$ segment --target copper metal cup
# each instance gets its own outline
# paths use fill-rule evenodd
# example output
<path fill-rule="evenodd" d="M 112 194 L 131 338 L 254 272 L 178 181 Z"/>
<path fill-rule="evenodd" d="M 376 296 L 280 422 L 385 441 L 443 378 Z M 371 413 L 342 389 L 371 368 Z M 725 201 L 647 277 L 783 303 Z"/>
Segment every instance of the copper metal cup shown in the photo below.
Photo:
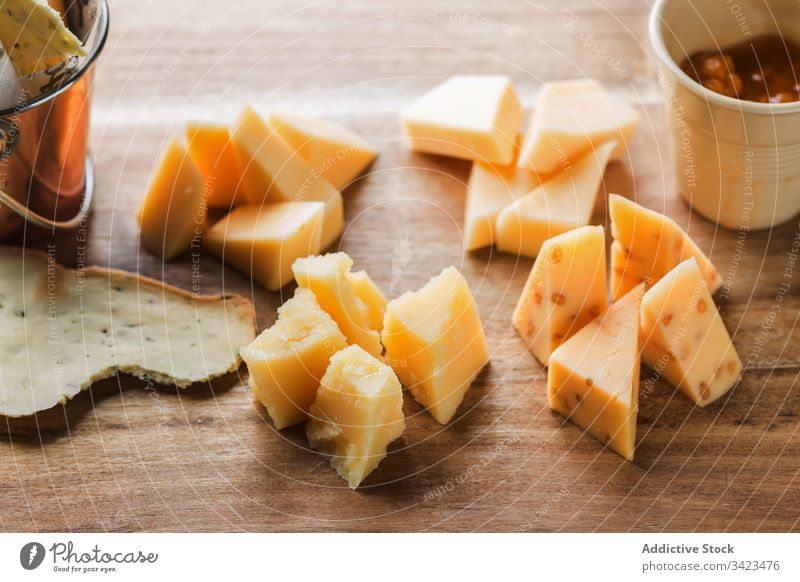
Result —
<path fill-rule="evenodd" d="M 72 2 L 67 17 L 70 27 L 84 43 L 88 55 L 75 63 L 70 63 L 25 80 L 23 92 L 13 106 L 5 106 L 0 112 L 0 241 L 14 240 L 23 235 L 54 233 L 77 228 L 87 217 L 91 206 L 93 190 L 93 166 L 88 150 L 90 108 L 93 80 L 93 63 L 103 48 L 108 32 L 108 6 L 106 0 L 91 0 L 87 2 Z"/>

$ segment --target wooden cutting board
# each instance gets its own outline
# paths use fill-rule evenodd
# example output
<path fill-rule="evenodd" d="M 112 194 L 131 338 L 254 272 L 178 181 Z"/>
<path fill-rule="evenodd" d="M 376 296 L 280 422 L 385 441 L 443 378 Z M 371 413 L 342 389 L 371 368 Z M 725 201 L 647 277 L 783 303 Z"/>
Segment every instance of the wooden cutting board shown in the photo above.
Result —
<path fill-rule="evenodd" d="M 152 391 L 129 377 L 103 382 L 66 405 L 29 419 L 0 421 L 0 529 L 7 531 L 286 531 L 374 530 L 403 531 L 646 531 L 679 530 L 782 531 L 798 529 L 800 373 L 800 297 L 789 253 L 800 243 L 797 219 L 770 232 L 739 233 L 721 230 L 690 213 L 677 194 L 664 108 L 647 53 L 646 5 L 620 0 L 574 3 L 564 12 L 559 1 L 437 2 L 438 11 L 421 1 L 314 2 L 306 6 L 287 0 L 229 3 L 163 0 L 158 5 L 122 0 L 112 2 L 112 32 L 97 69 L 92 143 L 96 160 L 97 200 L 84 241 L 76 243 L 86 262 L 132 270 L 199 292 L 235 291 L 253 297 L 261 330 L 272 323 L 282 296 L 262 290 L 206 253 L 164 264 L 139 248 L 133 215 L 161 146 L 189 120 L 231 119 L 243 104 L 294 110 L 345 123 L 375 142 L 381 154 L 370 173 L 345 193 L 347 228 L 340 245 L 392 297 L 421 285 L 450 263 L 462 269 L 476 295 L 493 358 L 469 393 L 456 421 L 444 429 L 407 397 L 408 430 L 360 491 L 352 492 L 322 458 L 307 449 L 302 427 L 277 434 L 238 376 L 180 391 L 164 386 Z M 397 122 L 397 111 L 441 79 L 462 72 L 510 74 L 528 105 L 542 81 L 591 75 L 640 109 L 644 119 L 625 162 L 612 165 L 605 175 L 605 191 L 621 193 L 678 220 L 713 258 L 730 288 L 719 307 L 748 371 L 730 397 L 702 411 L 661 381 L 641 393 L 636 462 L 628 463 L 547 410 L 544 372 L 509 326 L 510 314 L 533 261 L 487 251 L 463 256 L 460 235 L 469 163 L 406 152 Z M 61 257 L 79 256 L 62 238 Z M 595 223 L 606 224 L 605 206 L 598 205 Z"/>

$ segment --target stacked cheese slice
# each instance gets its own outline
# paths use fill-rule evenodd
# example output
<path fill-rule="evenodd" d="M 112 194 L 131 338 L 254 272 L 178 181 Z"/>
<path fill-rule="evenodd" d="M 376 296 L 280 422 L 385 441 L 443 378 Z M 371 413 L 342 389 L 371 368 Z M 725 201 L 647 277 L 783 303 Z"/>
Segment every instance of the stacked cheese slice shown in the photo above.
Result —
<path fill-rule="evenodd" d="M 597 195 L 607 163 L 620 157 L 639 122 L 639 116 L 633 109 L 609 95 L 599 82 L 591 79 L 545 83 L 540 91 L 529 126 L 519 144 L 523 108 L 508 77 L 495 75 L 458 75 L 444 82 L 406 108 L 401 118 L 411 148 L 418 151 L 474 160 L 467 186 L 463 240 L 465 250 L 470 251 L 495 244 L 500 251 L 535 257 L 546 239 L 590 223 Z"/>
<path fill-rule="evenodd" d="M 186 147 L 177 139 L 171 141 L 151 182 L 138 214 L 142 242 L 147 249 L 169 259 L 202 242 L 205 247 L 270 290 L 277 290 L 293 279 L 292 265 L 295 259 L 317 254 L 335 242 L 344 228 L 343 199 L 340 191 L 353 181 L 376 157 L 374 149 L 360 137 L 342 127 L 296 116 L 273 113 L 266 120 L 248 106 L 231 127 L 209 124 L 191 124 L 186 131 Z M 206 230 L 208 207 L 228 209 L 229 214 Z"/>
<path fill-rule="evenodd" d="M 722 285 L 721 277 L 708 258 L 672 219 L 613 194 L 609 203 L 612 233 L 610 278 L 613 303 L 607 307 L 605 237 L 602 227 L 585 226 L 553 237 L 543 243 L 511 321 L 537 359 L 548 368 L 548 396 L 550 408 L 562 414 L 630 461 L 634 456 L 640 361 L 662 376 L 701 408 L 719 399 L 737 383 L 743 367 L 711 296 Z"/>
<path fill-rule="evenodd" d="M 416 292 L 409 292 L 388 303 L 379 288 L 364 271 L 351 272 L 353 261 L 343 252 L 297 259 L 291 267 L 299 286 L 294 296 L 279 309 L 277 321 L 240 352 L 248 366 L 253 393 L 265 407 L 277 430 L 308 420 L 306 433 L 311 446 L 330 455 L 333 467 L 355 489 L 386 455 L 388 445 L 402 434 L 404 427 L 401 381 L 438 422 L 446 425 L 455 415 L 467 391 L 490 357 L 477 308 L 464 276 L 451 266 Z"/>

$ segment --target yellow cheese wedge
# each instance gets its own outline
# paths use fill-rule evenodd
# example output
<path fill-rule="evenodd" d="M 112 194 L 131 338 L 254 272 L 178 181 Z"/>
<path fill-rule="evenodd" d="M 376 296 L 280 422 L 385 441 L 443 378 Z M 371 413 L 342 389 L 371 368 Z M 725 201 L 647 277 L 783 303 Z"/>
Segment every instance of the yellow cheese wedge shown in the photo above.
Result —
<path fill-rule="evenodd" d="M 680 263 L 692 257 L 696 259 L 711 293 L 716 292 L 722 284 L 722 279 L 715 267 L 689 236 L 672 219 L 637 204 L 613 193 L 609 198 L 609 211 L 614 242 L 611 248 L 611 269 L 610 284 L 612 296 L 618 298 L 640 283 L 647 282 L 650 286 Z"/>
<path fill-rule="evenodd" d="M 171 140 L 161 158 L 137 213 L 142 244 L 150 251 L 161 256 L 166 260 L 173 258 L 190 247 L 194 240 L 199 244 L 205 222 L 206 212 L 202 175 L 181 144 L 176 140 Z"/>
<path fill-rule="evenodd" d="M 307 435 L 310 446 L 331 456 L 331 464 L 340 476 L 346 480 L 350 488 L 356 489 L 386 456 L 388 445 L 402 434 L 405 428 L 401 385 L 392 369 L 356 345 L 352 345 L 334 354 L 322 379 L 315 401 L 310 410 Z"/>
<path fill-rule="evenodd" d="M 631 107 L 609 94 L 598 81 L 589 79 L 545 83 L 542 87 L 534 108 L 536 114 L 531 120 L 517 164 L 543 174 L 548 174 L 562 170 L 572 162 L 607 141 L 618 141 L 618 146 L 611 159 L 618 159 L 625 150 L 625 145 L 639 125 L 640 117 Z"/>
<path fill-rule="evenodd" d="M 380 357 L 382 350 L 379 333 L 369 323 L 369 310 L 351 285 L 350 270 L 354 261 L 346 254 L 342 252 L 296 259 L 292 267 L 293 272 L 299 286 L 309 289 L 314 292 L 321 307 L 330 314 L 350 343 L 359 345 L 374 357 Z"/>
<path fill-rule="evenodd" d="M 22 76 L 39 72 L 45 69 L 58 66 L 75 56 L 86 56 L 80 40 L 66 27 L 59 13 L 46 3 L 35 0 L 4 0 L 0 12 L 0 42 L 8 55 L 17 73 Z"/>
<path fill-rule="evenodd" d="M 339 191 L 317 173 L 292 147 L 282 136 L 271 127 L 250 107 L 246 107 L 234 125 L 232 136 L 242 169 L 241 187 L 248 204 L 260 204 L 266 201 L 320 201 L 325 203 L 325 211 L 322 238 L 322 248 L 327 248 L 341 234 L 344 225 L 342 197 Z"/>
<path fill-rule="evenodd" d="M 538 175 L 514 165 L 499 166 L 482 162 L 474 162 L 467 185 L 463 242 L 465 251 L 469 251 L 492 245 L 496 242 L 495 226 L 499 212 L 535 188 L 539 183 Z"/>
<path fill-rule="evenodd" d="M 497 249 L 519 255 L 536 256 L 546 239 L 590 223 L 603 175 L 611 153 L 616 146 L 616 142 L 609 142 L 598 147 L 573 163 L 563 172 L 548 180 L 527 195 L 521 197 L 500 212 L 497 219 Z"/>
<path fill-rule="evenodd" d="M 364 270 L 356 272 L 348 273 L 348 281 L 353 291 L 366 308 L 367 320 L 369 327 L 379 332 L 382 330 L 383 322 L 387 301 L 383 293 Z"/>
<path fill-rule="evenodd" d="M 499 75 L 456 75 L 445 81 L 407 107 L 401 114 L 401 122 L 412 150 L 503 165 L 512 164 L 518 133 L 525 113 L 508 76 Z"/>
<path fill-rule="evenodd" d="M 464 276 L 453 266 L 447 268 L 416 292 L 407 292 L 387 305 L 382 338 L 386 351 L 386 360 L 419 403 L 426 407 L 438 422 L 445 424 L 451 420 L 470 386 L 489 359 L 488 349 L 476 304 Z"/>
<path fill-rule="evenodd" d="M 742 372 L 742 364 L 719 314 L 695 258 L 691 258 L 676 267 L 648 290 L 643 299 L 641 329 L 644 347 L 642 357 L 644 362 L 702 408 L 726 394 L 737 382 Z"/>
<path fill-rule="evenodd" d="M 206 205 L 213 207 L 220 207 L 229 209 L 233 206 L 244 202 L 244 197 L 239 191 L 239 185 L 241 178 L 241 171 L 235 148 L 231 142 L 229 129 L 222 125 L 199 123 L 188 124 L 186 131 L 186 137 L 188 153 L 203 175 L 206 194 Z"/>
<path fill-rule="evenodd" d="M 255 396 L 266 408 L 277 429 L 281 429 L 306 420 L 308 410 L 315 399 L 320 382 L 333 354 L 347 346 L 346 339 L 330 316 L 320 308 L 313 293 L 303 288 L 296 290 L 295 295 L 278 308 L 278 319 L 271 327 L 264 331 L 251 343 L 240 349 L 240 355 L 247 365 L 250 375 L 250 385 Z"/>
<path fill-rule="evenodd" d="M 280 202 L 253 206 L 240 206 L 210 228 L 203 237 L 203 245 L 212 252 L 237 269 L 250 276 L 266 288 L 274 292 L 293 280 L 292 265 L 296 259 L 320 252 L 321 223 L 323 219 L 324 204 L 320 202 Z"/>
<path fill-rule="evenodd" d="M 584 429 L 592 436 L 628 460 L 634 460 L 640 369 L 639 323 L 641 302 L 645 287 L 640 285 L 610 306 L 604 316 L 591 321 L 552 353 L 549 360 L 548 379 L 548 397 L 550 407 Z"/>
<path fill-rule="evenodd" d="M 268 122 L 304 159 L 319 175 L 340 191 L 349 185 L 376 158 L 377 153 L 371 144 L 353 132 L 339 125 L 299 116 L 273 112 L 268 116 Z"/>
<path fill-rule="evenodd" d="M 549 239 L 544 244 L 534 264 L 512 316 L 512 324 L 541 364 L 546 366 L 552 352 L 590 321 L 606 311 L 606 273 L 604 229 L 600 226 L 584 226 Z"/>

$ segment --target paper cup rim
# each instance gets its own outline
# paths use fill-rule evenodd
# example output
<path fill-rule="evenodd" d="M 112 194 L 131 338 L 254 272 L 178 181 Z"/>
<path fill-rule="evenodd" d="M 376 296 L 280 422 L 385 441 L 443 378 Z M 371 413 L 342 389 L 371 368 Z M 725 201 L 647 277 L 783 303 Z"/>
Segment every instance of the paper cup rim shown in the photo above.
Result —
<path fill-rule="evenodd" d="M 667 51 L 661 29 L 664 24 L 663 14 L 665 7 L 674 0 L 656 0 L 650 12 L 648 27 L 650 41 L 659 59 L 670 71 L 682 85 L 698 96 L 718 106 L 745 112 L 764 115 L 800 113 L 800 101 L 785 103 L 764 103 L 740 99 L 723 95 L 706 88 L 686 74 Z"/>

